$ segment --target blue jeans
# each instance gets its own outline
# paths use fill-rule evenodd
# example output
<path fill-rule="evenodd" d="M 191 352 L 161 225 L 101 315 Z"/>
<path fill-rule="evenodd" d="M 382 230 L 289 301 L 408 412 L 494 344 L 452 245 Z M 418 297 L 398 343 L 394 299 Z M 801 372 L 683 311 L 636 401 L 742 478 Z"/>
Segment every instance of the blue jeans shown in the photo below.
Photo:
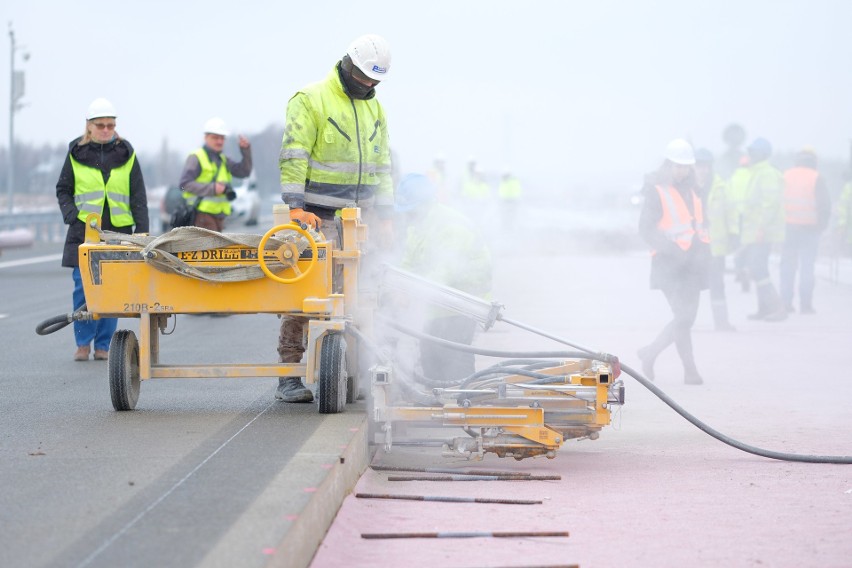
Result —
<path fill-rule="evenodd" d="M 104 318 L 92 321 L 73 321 L 76 346 L 88 346 L 94 341 L 94 350 L 108 350 L 111 339 L 117 327 L 117 318 Z M 72 273 L 74 283 L 73 298 L 73 306 L 74 312 L 86 303 L 82 281 L 79 267 L 74 267 Z"/>

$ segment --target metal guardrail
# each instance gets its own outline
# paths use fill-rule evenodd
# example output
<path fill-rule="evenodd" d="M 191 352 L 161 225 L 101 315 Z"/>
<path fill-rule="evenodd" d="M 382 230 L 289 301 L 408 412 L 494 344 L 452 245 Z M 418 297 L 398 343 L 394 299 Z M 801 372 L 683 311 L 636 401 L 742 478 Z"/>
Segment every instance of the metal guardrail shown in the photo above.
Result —
<path fill-rule="evenodd" d="M 9 231 L 23 228 L 32 231 L 36 241 L 45 242 L 56 242 L 64 239 L 66 229 L 61 215 L 58 210 L 43 212 L 30 212 L 0 213 L 0 231 Z"/>

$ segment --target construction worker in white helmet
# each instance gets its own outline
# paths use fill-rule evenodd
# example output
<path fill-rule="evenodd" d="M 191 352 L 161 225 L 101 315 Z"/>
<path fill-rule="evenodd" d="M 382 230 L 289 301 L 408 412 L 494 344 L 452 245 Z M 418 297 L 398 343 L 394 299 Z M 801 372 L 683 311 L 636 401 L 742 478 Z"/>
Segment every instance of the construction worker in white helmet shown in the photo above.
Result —
<path fill-rule="evenodd" d="M 133 147 L 116 132 L 117 112 L 111 102 L 99 97 L 91 103 L 86 112 L 84 134 L 71 142 L 56 187 L 56 195 L 63 219 L 68 228 L 61 265 L 72 268 L 73 289 L 72 298 L 74 311 L 80 309 L 86 302 L 80 271 L 78 249 L 85 239 L 85 220 L 92 212 L 100 215 L 102 229 L 128 234 L 149 232 L 149 220 L 146 189 L 141 169 Z M 110 342 L 117 326 L 117 318 L 100 318 L 93 321 L 74 321 L 74 332 L 77 349 L 74 355 L 74 361 L 87 361 L 94 346 L 93 360 L 107 360 Z"/>
<path fill-rule="evenodd" d="M 640 234 L 652 250 L 651 288 L 661 290 L 672 310 L 673 318 L 652 342 L 639 350 L 643 372 L 648 379 L 654 380 L 654 363 L 659 354 L 670 345 L 674 343 L 684 368 L 684 382 L 690 386 L 704 383 L 697 369 L 692 350 L 691 329 L 697 316 L 701 290 L 708 288 L 710 259 L 709 238 L 704 222 L 703 205 L 697 191 L 694 167 L 696 161 L 693 148 L 685 139 L 674 139 L 666 148 L 664 161 L 658 172 L 646 181 L 645 197 L 639 225 Z"/>
<path fill-rule="evenodd" d="M 232 213 L 231 202 L 237 197 L 231 184 L 232 178 L 246 178 L 252 173 L 252 157 L 250 143 L 245 136 L 240 135 L 238 142 L 242 160 L 238 162 L 226 156 L 223 152 L 225 141 L 230 132 L 223 119 L 215 116 L 206 121 L 203 128 L 204 145 L 192 152 L 187 158 L 181 175 L 179 185 L 183 192 L 184 199 L 197 210 L 194 225 L 200 227 L 219 232 L 223 231 L 226 218 Z"/>
<path fill-rule="evenodd" d="M 354 40 L 326 77 L 299 90 L 289 101 L 279 161 L 282 199 L 289 207 L 292 220 L 320 229 L 329 240 L 337 240 L 336 218 L 340 209 L 350 206 L 361 207 L 362 215 L 378 238 L 379 244 L 388 248 L 392 245 L 393 187 L 387 122 L 383 108 L 376 97 L 376 87 L 389 73 L 391 61 L 390 49 L 386 39 L 369 33 Z M 280 362 L 299 363 L 304 351 L 303 330 L 306 319 L 286 316 L 282 320 L 278 350 Z M 280 378 L 276 398 L 285 402 L 310 402 L 314 397 L 298 377 Z"/>

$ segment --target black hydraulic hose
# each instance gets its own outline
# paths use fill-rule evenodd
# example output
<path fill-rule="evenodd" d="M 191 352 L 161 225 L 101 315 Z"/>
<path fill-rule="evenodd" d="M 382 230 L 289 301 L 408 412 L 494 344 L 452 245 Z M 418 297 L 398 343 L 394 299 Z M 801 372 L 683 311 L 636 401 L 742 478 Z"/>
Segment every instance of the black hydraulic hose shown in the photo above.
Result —
<path fill-rule="evenodd" d="M 687 411 L 667 395 L 657 386 L 637 371 L 626 365 L 622 364 L 622 371 L 635 379 L 686 420 L 704 432 L 717 440 L 742 451 L 763 457 L 784 461 L 814 463 L 852 464 L 852 456 L 828 456 L 796 454 L 767 450 L 746 444 L 723 434 L 703 422 Z"/>
<path fill-rule="evenodd" d="M 73 314 L 64 314 L 52 317 L 38 324 L 35 329 L 36 333 L 43 336 L 53 333 L 65 327 L 73 321 Z"/>
<path fill-rule="evenodd" d="M 588 353 L 595 353 L 595 351 L 575 343 L 570 342 L 557 336 L 554 336 L 541 330 L 514 320 L 501 316 L 498 316 L 498 320 L 508 324 L 531 332 L 536 334 L 553 340 Z"/>
<path fill-rule="evenodd" d="M 743 443 L 719 432 L 689 413 L 649 380 L 634 369 L 619 362 L 621 370 L 632 377 L 689 422 L 710 436 L 725 444 L 745 452 L 764 457 L 783 461 L 811 463 L 852 464 L 852 456 L 838 456 L 795 454 L 763 449 Z M 587 350 L 580 352 L 550 352 L 546 355 L 530 353 L 519 354 L 512 352 L 501 352 L 476 348 L 443 340 L 411 330 L 388 320 L 383 319 L 387 325 L 404 333 L 456 349 L 489 356 L 518 357 L 566 357 L 597 360 L 607 362 L 618 360 L 611 355 Z M 577 347 L 564 340 L 527 326 L 524 329 L 570 346 Z"/>
<path fill-rule="evenodd" d="M 37 325 L 35 329 L 36 333 L 40 335 L 47 335 L 55 332 L 65 327 L 76 319 L 83 319 L 83 315 L 87 309 L 87 304 L 85 303 L 78 309 L 72 313 L 55 316 L 44 321 Z"/>

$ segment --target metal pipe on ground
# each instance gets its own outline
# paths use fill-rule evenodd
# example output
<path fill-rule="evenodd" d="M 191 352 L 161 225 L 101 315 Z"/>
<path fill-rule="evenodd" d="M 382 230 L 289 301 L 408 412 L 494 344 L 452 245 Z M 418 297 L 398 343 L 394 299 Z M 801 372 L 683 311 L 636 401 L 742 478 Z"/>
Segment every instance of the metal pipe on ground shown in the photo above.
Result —
<path fill-rule="evenodd" d="M 524 505 L 543 504 L 541 500 L 498 499 L 486 498 L 458 497 L 434 496 L 412 495 L 367 494 L 366 493 L 356 493 L 355 498 L 376 499 L 407 500 L 438 502 L 467 503 L 503 504 Z"/>

